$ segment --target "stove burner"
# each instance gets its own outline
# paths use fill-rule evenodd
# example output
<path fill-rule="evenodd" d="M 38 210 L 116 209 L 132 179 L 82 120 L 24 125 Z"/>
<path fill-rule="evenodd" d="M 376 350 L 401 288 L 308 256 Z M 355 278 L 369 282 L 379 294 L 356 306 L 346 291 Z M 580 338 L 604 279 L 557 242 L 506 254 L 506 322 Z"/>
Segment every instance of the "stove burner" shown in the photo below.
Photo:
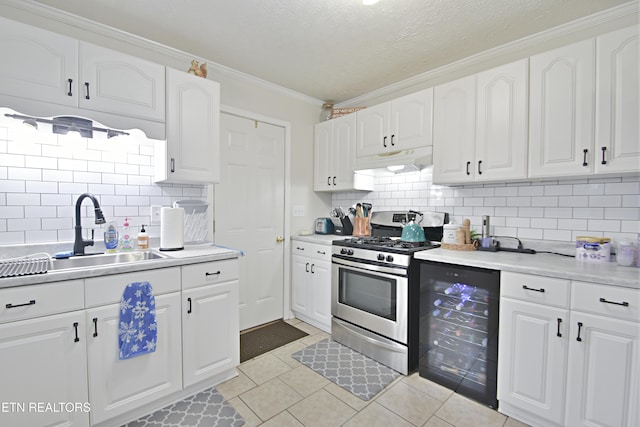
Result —
<path fill-rule="evenodd" d="M 366 236 L 362 237 L 356 237 L 345 240 L 345 242 L 352 246 L 372 247 L 383 248 L 406 249 L 414 249 L 421 248 L 425 249 L 433 247 L 432 243 L 428 241 L 422 242 L 408 242 L 402 241 L 397 238 L 393 238 L 385 236 Z"/>

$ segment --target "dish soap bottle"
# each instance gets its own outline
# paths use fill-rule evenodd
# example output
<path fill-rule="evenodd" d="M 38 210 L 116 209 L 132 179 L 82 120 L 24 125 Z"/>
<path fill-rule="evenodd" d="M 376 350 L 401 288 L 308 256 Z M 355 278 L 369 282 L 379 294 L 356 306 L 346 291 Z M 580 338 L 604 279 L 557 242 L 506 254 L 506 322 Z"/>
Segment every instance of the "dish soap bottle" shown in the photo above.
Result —
<path fill-rule="evenodd" d="M 137 241 L 138 249 L 142 250 L 146 250 L 149 249 L 149 237 L 145 229 L 145 225 L 143 224 L 140 231 L 137 236 Z"/>
<path fill-rule="evenodd" d="M 119 242 L 118 233 L 115 222 L 111 221 L 108 225 L 106 230 L 104 233 L 104 242 L 107 253 L 116 253 L 118 245 Z"/>
<path fill-rule="evenodd" d="M 128 218 L 126 218 L 122 228 L 121 233 L 119 249 L 122 252 L 129 252 L 133 251 L 133 242 L 129 227 Z"/>

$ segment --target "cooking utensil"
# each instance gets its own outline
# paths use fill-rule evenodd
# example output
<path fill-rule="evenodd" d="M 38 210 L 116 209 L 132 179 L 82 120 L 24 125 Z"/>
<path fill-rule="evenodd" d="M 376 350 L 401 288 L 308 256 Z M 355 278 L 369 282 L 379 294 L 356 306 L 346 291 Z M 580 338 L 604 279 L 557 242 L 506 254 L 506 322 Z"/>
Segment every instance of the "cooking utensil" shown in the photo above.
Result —
<path fill-rule="evenodd" d="M 423 215 L 421 212 L 413 211 L 409 211 L 409 214 L 413 214 L 420 215 L 420 219 L 417 224 L 415 221 L 415 216 L 411 219 L 410 219 L 408 223 L 403 226 L 401 237 L 401 241 L 410 242 L 426 242 L 426 237 L 423 228 L 419 224 L 422 220 Z"/>

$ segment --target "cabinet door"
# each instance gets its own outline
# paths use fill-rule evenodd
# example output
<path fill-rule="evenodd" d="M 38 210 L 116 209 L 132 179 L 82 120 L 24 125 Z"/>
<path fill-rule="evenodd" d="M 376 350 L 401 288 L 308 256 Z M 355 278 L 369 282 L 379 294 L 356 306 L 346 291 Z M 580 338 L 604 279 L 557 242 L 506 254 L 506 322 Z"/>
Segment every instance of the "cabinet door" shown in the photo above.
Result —
<path fill-rule="evenodd" d="M 356 112 L 357 126 L 357 142 L 356 155 L 359 157 L 381 154 L 387 152 L 390 143 L 388 138 L 389 132 L 390 110 L 390 102 L 386 102 L 381 104 L 361 110 Z"/>
<path fill-rule="evenodd" d="M 181 319 L 180 292 L 156 296 L 157 344 L 155 352 L 137 356 L 126 360 L 119 360 L 119 324 L 120 304 L 114 304 L 93 309 L 87 311 L 87 346 L 89 381 L 89 391 L 91 406 L 91 421 L 93 425 L 137 408 L 182 389 L 182 346 L 180 325 Z"/>
<path fill-rule="evenodd" d="M 331 191 L 333 188 L 332 178 L 334 178 L 332 160 L 333 152 L 332 130 L 333 132 L 333 120 L 329 120 L 315 125 L 314 132 L 314 191 Z"/>
<path fill-rule="evenodd" d="M 500 324 L 498 364 L 498 398 L 500 402 L 527 412 L 546 421 L 561 425 L 564 420 L 565 372 L 567 365 L 568 341 L 568 310 L 550 307 L 526 302 L 503 298 L 500 303 Z"/>
<path fill-rule="evenodd" d="M 632 427 L 640 425 L 639 407 L 640 397 L 640 328 L 638 323 L 620 320 L 578 312 L 571 312 L 570 341 L 567 398 L 567 411 L 566 426 L 609 426 Z"/>
<path fill-rule="evenodd" d="M 522 179 L 527 177 L 528 106 L 528 60 L 525 59 L 477 74 L 477 118 L 475 154 L 475 181 L 482 181 L 512 179 Z"/>
<path fill-rule="evenodd" d="M 597 37 L 596 125 L 596 154 L 595 169 L 596 173 L 624 172 L 637 172 L 640 168 L 640 127 L 638 117 L 640 117 L 639 98 L 640 91 L 639 78 L 639 38 L 637 25 Z"/>
<path fill-rule="evenodd" d="M 312 282 L 310 292 L 311 299 L 310 304 L 310 315 L 318 322 L 318 326 L 323 326 L 322 329 L 330 333 L 331 329 L 331 263 L 322 261 L 314 261 L 310 267 L 310 271 L 312 278 Z"/>
<path fill-rule="evenodd" d="M 0 375 L 3 385 L 0 389 L 0 403 L 15 405 L 0 412 L 0 424 L 4 426 L 40 426 L 44 425 L 89 426 L 89 413 L 88 400 L 86 360 L 85 323 L 83 310 L 74 312 L 9 323 L 0 325 Z M 58 401 L 82 406 L 69 411 L 66 406 L 60 407 Z M 53 405 L 52 409 L 46 410 L 45 405 Z"/>
<path fill-rule="evenodd" d="M 0 17 L 0 55 L 2 62 L 0 69 L 0 93 L 25 98 L 76 107 L 78 102 L 78 42 L 73 39 L 44 30 Z"/>
<path fill-rule="evenodd" d="M 530 57 L 530 122 L 529 145 L 529 177 L 557 177 L 587 174 L 593 172 L 594 155 L 593 150 L 594 124 L 595 44 L 594 38 Z"/>
<path fill-rule="evenodd" d="M 144 60 L 105 48 L 87 43 L 80 42 L 80 89 L 79 104 L 81 108 L 158 121 L 165 121 L 165 74 L 164 67 Z"/>
<path fill-rule="evenodd" d="M 391 128 L 388 135 L 388 150 L 392 151 L 423 147 L 432 145 L 432 130 L 433 88 L 429 88 L 391 101 Z"/>
<path fill-rule="evenodd" d="M 165 180 L 176 182 L 218 183 L 220 179 L 220 99 L 219 83 L 183 72 L 167 68 L 167 94 L 166 117 L 167 153 L 165 166 L 167 171 Z"/>
<path fill-rule="evenodd" d="M 473 181 L 474 176 L 475 118 L 476 94 L 476 76 L 472 75 L 434 88 L 433 160 L 433 183 L 457 183 Z"/>
<path fill-rule="evenodd" d="M 292 258 L 292 278 L 291 282 L 292 286 L 291 305 L 291 310 L 301 314 L 307 314 L 310 312 L 308 300 L 309 300 L 309 289 L 311 286 L 311 278 L 309 274 L 311 262 L 310 258 L 294 255 Z"/>
<path fill-rule="evenodd" d="M 354 170 L 356 154 L 356 114 L 352 114 L 334 119 L 332 134 L 332 152 L 333 178 L 332 177 L 333 190 L 347 190 L 354 189 Z"/>
<path fill-rule="evenodd" d="M 184 386 L 187 387 L 226 371 L 235 368 L 239 363 L 239 285 L 237 280 L 219 284 L 196 288 L 183 292 L 182 322 L 183 338 L 183 366 Z"/>

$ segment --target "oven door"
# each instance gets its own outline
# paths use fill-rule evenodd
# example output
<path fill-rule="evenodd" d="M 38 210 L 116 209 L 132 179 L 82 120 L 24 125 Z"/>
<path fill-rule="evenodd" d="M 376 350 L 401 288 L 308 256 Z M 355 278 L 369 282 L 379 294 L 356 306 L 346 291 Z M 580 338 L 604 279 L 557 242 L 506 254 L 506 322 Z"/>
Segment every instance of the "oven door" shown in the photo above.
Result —
<path fill-rule="evenodd" d="M 408 305 L 407 301 L 408 291 L 408 279 L 404 268 L 393 268 L 387 269 L 380 266 L 334 258 L 332 264 L 332 315 L 338 318 L 403 344 L 407 344 Z M 395 274 L 389 271 L 401 271 L 405 274 Z"/>

